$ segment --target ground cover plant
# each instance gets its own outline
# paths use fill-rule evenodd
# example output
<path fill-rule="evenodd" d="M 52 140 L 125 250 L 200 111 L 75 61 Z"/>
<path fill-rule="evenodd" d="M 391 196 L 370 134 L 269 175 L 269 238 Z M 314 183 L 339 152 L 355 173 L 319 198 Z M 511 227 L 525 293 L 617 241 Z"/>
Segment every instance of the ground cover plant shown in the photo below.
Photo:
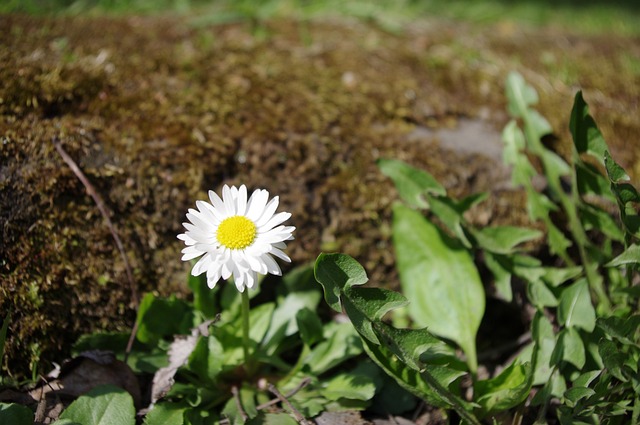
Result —
<path fill-rule="evenodd" d="M 392 179 L 402 200 L 393 207 L 392 233 L 403 294 L 380 287 L 362 287 L 368 281 L 364 268 L 348 254 L 320 254 L 313 267 L 301 266 L 282 277 L 267 277 L 259 284 L 250 270 L 279 275 L 281 270 L 262 254 L 250 261 L 251 252 L 270 252 L 287 261 L 282 241 L 291 239 L 292 228 L 281 225 L 291 214 L 275 212 L 278 202 L 258 190 L 247 200 L 246 188 L 224 187 L 222 200 L 210 193 L 212 204 L 197 202 L 198 210 L 190 210 L 182 239 L 186 244 L 184 261 L 204 255 L 188 277 L 193 301 L 145 295 L 138 310 L 134 342 L 127 333 L 100 333 L 83 336 L 74 347 L 78 358 L 108 365 L 118 361 L 138 376 L 149 376 L 148 396 L 126 386 L 98 385 L 63 409 L 55 400 L 57 382 L 50 382 L 48 396 L 42 388 L 38 422 L 49 416 L 59 424 L 144 423 L 148 424 L 263 423 L 306 423 L 325 412 L 363 410 L 400 414 L 415 408 L 418 400 L 442 409 L 449 422 L 474 424 L 509 421 L 608 424 L 636 423 L 640 417 L 638 288 L 634 283 L 640 261 L 638 204 L 640 196 L 611 154 L 580 92 L 576 94 L 569 124 L 575 147 L 569 164 L 541 143 L 552 127 L 534 108 L 538 93 L 518 74 L 510 74 L 505 85 L 509 111 L 513 118 L 504 128 L 504 161 L 513 165 L 512 181 L 525 189 L 532 222 L 542 221 L 542 230 L 510 226 L 474 226 L 465 219 L 465 212 L 487 197 L 477 193 L 460 200 L 448 196 L 446 190 L 432 175 L 398 160 L 380 159 L 379 171 Z M 476 337 L 485 309 L 485 289 L 477 266 L 482 263 L 502 298 L 511 300 L 516 279 L 526 287 L 524 293 L 534 310 L 528 341 L 489 376 L 480 376 Z M 2 403 L 0 411 L 2 422 L 21 424 L 34 422 L 33 410 L 18 403 Z M 550 255 L 559 260 L 552 267 L 523 251 L 522 244 L 542 237 Z M 248 257 L 206 257 L 217 248 L 204 248 L 212 231 L 220 245 Z M 537 171 L 531 161 L 537 160 L 548 189 L 540 193 L 530 184 Z M 317 314 L 322 296 L 335 314 Z M 4 345 L 8 316 L 0 333 L 0 346 Z M 255 222 L 254 234 L 247 236 L 247 221 Z M 216 283 L 234 275 L 236 285 Z M 617 219 L 611 216 L 611 206 L 617 210 Z M 350 319 L 336 321 L 343 314 Z"/>
<path fill-rule="evenodd" d="M 416 296 L 415 287 L 405 291 L 400 256 L 394 256 L 393 204 L 402 188 L 392 189 L 395 174 L 404 173 L 401 158 L 417 170 L 428 170 L 441 187 L 414 206 L 448 234 L 450 224 L 472 257 L 484 288 L 470 287 L 469 293 L 487 297 L 464 312 L 469 323 L 482 317 L 477 330 L 438 325 L 430 331 L 447 334 L 444 345 L 430 339 L 460 375 L 448 388 L 465 401 L 475 401 L 487 380 L 498 374 L 531 339 L 529 331 L 538 311 L 543 310 L 557 338 L 575 343 L 575 330 L 589 349 L 587 330 L 555 318 L 560 310 L 542 285 L 520 276 L 541 268 L 600 263 L 623 250 L 617 226 L 599 208 L 616 217 L 616 206 L 603 195 L 586 194 L 587 204 L 564 200 L 542 175 L 536 147 L 509 160 L 526 171 L 515 182 L 500 164 L 502 152 L 499 130 L 509 121 L 503 89 L 507 72 L 515 67 L 536 87 L 541 99 L 537 107 L 555 133 L 542 138 L 542 146 L 574 164 L 568 117 L 576 90 L 583 89 L 615 158 L 634 179 L 640 170 L 637 109 L 640 49 L 622 21 L 603 33 L 572 24 L 578 12 L 559 27 L 529 28 L 541 14 L 524 12 L 525 19 L 503 16 L 497 3 L 457 9 L 457 2 L 448 2 L 447 15 L 485 9 L 482 26 L 424 18 L 418 3 L 407 2 L 397 10 L 384 2 L 350 2 L 327 13 L 296 2 L 220 2 L 212 9 L 195 1 L 163 2 L 171 10 L 192 11 L 181 17 L 145 16 L 163 1 L 65 1 L 59 16 L 0 15 L 0 64 L 0 309 L 2 353 L 2 402 L 29 405 L 40 419 L 49 400 L 61 396 L 48 418 L 90 389 L 76 385 L 82 375 L 93 385 L 113 384 L 128 391 L 117 395 L 112 387 L 91 394 L 129 414 L 128 396 L 143 422 L 154 375 L 159 369 L 182 385 L 189 371 L 169 367 L 175 332 L 188 333 L 177 340 L 215 334 L 216 324 L 237 328 L 231 345 L 246 341 L 242 306 L 234 319 L 195 326 L 212 315 L 184 279 L 188 265 L 176 260 L 184 245 L 176 238 L 186 210 L 211 189 L 243 184 L 277 193 L 297 229 L 295 242 L 286 247 L 294 265 L 280 263 L 283 271 L 309 263 L 322 251 L 347 253 L 363 265 L 372 284 Z M 525 424 L 546 413 L 552 421 L 558 411 L 559 391 L 503 412 L 486 412 L 435 393 L 426 412 L 416 400 L 430 396 L 395 389 L 397 406 L 385 404 L 383 394 L 369 403 L 361 416 L 333 416 L 334 421 L 360 420 L 406 409 L 416 423 L 454 421 L 463 414 L 500 422 L 521 416 Z M 268 387 L 301 357 L 300 347 L 282 347 L 280 368 L 266 363 L 251 371 L 252 397 L 268 401 L 257 405 L 255 421 L 265 420 L 265 413 L 284 413 L 283 402 Z M 516 225 L 524 242 L 513 249 L 525 263 L 509 264 L 506 253 L 478 245 L 496 236 L 482 229 Z M 620 314 L 622 299 L 608 293 L 616 274 L 595 266 L 584 275 L 597 303 L 609 299 L 612 314 Z M 419 313 L 397 300 L 383 322 L 401 330 L 449 312 Z M 322 388 L 331 377 L 368 357 L 361 353 L 280 395 L 295 399 L 298 391 Z M 271 275 L 250 302 L 254 309 L 288 294 Z M 229 385 L 224 397 L 242 396 L 243 367 L 215 375 Z M 128 340 L 134 322 L 162 335 L 157 343 Z M 323 324 L 347 319 L 322 301 L 316 310 Z M 317 402 L 327 413 L 348 403 L 330 401 L 322 391 Z M 57 377 L 49 376 L 47 385 L 30 388 L 57 363 L 62 365 Z M 74 346 L 78 336 L 96 330 L 113 332 Z M 583 185 L 592 185 L 590 166 L 575 166 Z M 375 388 L 399 383 L 379 369 Z M 165 317 L 182 314 L 191 325 L 167 325 Z M 441 212 L 464 201 L 473 204 L 461 214 Z M 157 401 L 178 403 L 173 416 L 185 415 L 178 396 Z M 188 411 L 209 408 L 187 395 Z M 26 7 L 36 2 L 5 2 L 0 7 Z M 563 174 L 559 187 L 569 192 L 571 177 Z M 457 277 L 475 275 L 467 260 L 464 268 Z M 86 352 L 90 348 L 115 349 L 117 354 Z M 86 398 L 67 414 L 87 410 Z M 597 305 L 596 317 L 606 317 L 607 305 Z M 572 382 L 565 366 L 558 367 L 568 386 Z M 557 299 L 568 280 L 550 291 Z M 217 288 L 211 304 L 220 307 L 222 300 Z M 532 220 L 527 213 L 528 204 L 541 218 Z M 295 3 L 295 19 L 290 19 L 286 8 Z M 599 410 L 611 410 L 613 395 Z M 623 15 L 634 23 L 633 7 Z M 558 159 L 546 154 L 549 169 Z M 357 330 L 346 335 L 357 345 Z M 210 399 L 213 412 L 224 406 Z M 336 13 L 361 19 L 335 19 Z M 260 353 L 260 342 L 252 341 L 250 345 Z M 109 11 L 119 17 L 94 16 Z M 309 411 L 293 403 L 302 416 Z M 584 367 L 593 367 L 589 353 Z M 332 2 L 315 4 L 333 9 Z"/>

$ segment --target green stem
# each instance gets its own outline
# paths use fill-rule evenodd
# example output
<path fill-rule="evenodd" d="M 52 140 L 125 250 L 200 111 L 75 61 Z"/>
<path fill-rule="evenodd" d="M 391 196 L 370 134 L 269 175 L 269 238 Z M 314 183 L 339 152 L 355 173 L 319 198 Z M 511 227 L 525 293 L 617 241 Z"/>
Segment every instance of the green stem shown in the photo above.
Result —
<path fill-rule="evenodd" d="M 244 288 L 246 289 L 242 293 L 242 309 L 241 307 L 242 315 L 242 326 L 243 348 L 245 367 L 248 373 L 250 369 L 250 358 L 249 347 L 250 343 L 249 334 L 249 319 L 250 305 L 249 301 L 248 288 Z"/>

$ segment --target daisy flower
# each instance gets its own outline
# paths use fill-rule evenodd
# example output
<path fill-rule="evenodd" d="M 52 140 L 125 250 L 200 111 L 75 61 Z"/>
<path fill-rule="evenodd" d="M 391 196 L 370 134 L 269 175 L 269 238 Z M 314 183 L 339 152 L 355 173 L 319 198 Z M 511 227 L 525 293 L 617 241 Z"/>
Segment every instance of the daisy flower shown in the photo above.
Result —
<path fill-rule="evenodd" d="M 182 224 L 187 231 L 177 237 L 187 245 L 182 251 L 182 260 L 187 261 L 200 257 L 191 272 L 194 277 L 206 272 L 208 286 L 213 289 L 220 278 L 227 280 L 232 276 L 238 291 L 244 292 L 245 287 L 252 288 L 256 283 L 258 274 L 268 274 L 281 275 L 281 269 L 273 257 L 277 257 L 287 262 L 292 261 L 283 251 L 286 247 L 285 241 L 293 239 L 292 233 L 296 227 L 280 225 L 292 215 L 287 212 L 275 213 L 279 203 L 277 196 L 270 200 L 268 190 L 256 189 L 247 200 L 247 190 L 244 184 L 238 188 L 225 185 L 222 191 L 222 200 L 214 191 L 209 191 L 210 203 L 200 200 L 196 202 L 197 209 L 189 209 L 186 216 L 189 221 Z"/>

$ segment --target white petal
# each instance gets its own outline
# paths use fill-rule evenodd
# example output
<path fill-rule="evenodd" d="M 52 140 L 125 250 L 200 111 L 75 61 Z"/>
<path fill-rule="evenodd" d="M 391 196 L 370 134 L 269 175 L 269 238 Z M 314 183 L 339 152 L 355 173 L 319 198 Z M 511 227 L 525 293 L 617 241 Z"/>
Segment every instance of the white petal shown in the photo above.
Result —
<path fill-rule="evenodd" d="M 279 202 L 279 197 L 277 196 L 267 203 L 267 204 L 262 215 L 255 221 L 256 227 L 260 227 L 267 223 L 273 216 L 278 206 Z"/>
<path fill-rule="evenodd" d="M 265 254 L 261 256 L 261 260 L 266 264 L 269 273 L 275 275 L 281 275 L 281 270 L 280 268 L 273 258 L 268 254 Z"/>
<path fill-rule="evenodd" d="M 209 190 L 209 197 L 213 206 L 216 210 L 220 212 L 221 216 L 226 218 L 230 215 L 227 211 L 224 203 L 220 197 L 213 191 Z"/>
<path fill-rule="evenodd" d="M 232 190 L 233 189 L 228 187 L 230 186 L 224 185 L 222 192 L 223 196 L 222 196 L 226 211 L 229 217 L 236 215 L 236 210 L 235 199 Z M 232 188 L 235 189 L 235 186 Z"/>
<path fill-rule="evenodd" d="M 183 261 L 188 261 L 198 257 L 204 254 L 204 252 L 192 246 L 188 246 L 190 247 L 185 248 L 181 251 L 183 255 L 181 259 Z"/>
<path fill-rule="evenodd" d="M 282 213 L 275 214 L 267 223 L 260 227 L 259 231 L 262 232 L 266 232 L 279 225 L 290 218 L 291 217 L 291 213 L 285 212 L 280 212 Z"/>
<path fill-rule="evenodd" d="M 263 212 L 267 203 L 269 194 L 267 190 L 256 189 L 253 193 L 248 202 L 247 208 L 246 217 L 255 222 L 255 221 L 259 219 Z"/>
<path fill-rule="evenodd" d="M 220 211 L 219 211 L 210 204 L 204 201 L 196 201 L 196 205 L 209 222 L 213 223 L 218 224 L 225 218 Z"/>
<path fill-rule="evenodd" d="M 250 289 L 252 289 L 257 281 L 257 276 L 255 272 L 251 271 L 252 272 L 248 272 L 246 276 L 246 287 Z"/>
<path fill-rule="evenodd" d="M 202 274 L 202 273 L 206 271 L 211 263 L 211 257 L 208 253 L 198 260 L 198 261 L 194 266 L 192 270 L 192 275 L 194 276 L 198 276 Z"/>
<path fill-rule="evenodd" d="M 236 214 L 239 215 L 245 215 L 247 206 L 247 190 L 245 185 L 241 185 L 238 191 L 237 202 L 237 207 Z"/>
<path fill-rule="evenodd" d="M 274 255 L 279 258 L 286 262 L 291 262 L 291 260 L 284 252 L 279 249 L 275 248 L 273 248 L 270 252 L 270 254 Z"/>

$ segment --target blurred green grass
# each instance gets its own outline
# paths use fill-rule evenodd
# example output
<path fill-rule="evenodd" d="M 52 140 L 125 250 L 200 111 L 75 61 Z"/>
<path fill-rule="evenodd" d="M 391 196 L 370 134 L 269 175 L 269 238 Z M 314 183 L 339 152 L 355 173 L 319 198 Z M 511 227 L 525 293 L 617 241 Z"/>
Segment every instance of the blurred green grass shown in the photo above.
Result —
<path fill-rule="evenodd" d="M 164 13 L 195 14 L 214 23 L 248 20 L 259 21 L 280 17 L 291 17 L 299 19 L 336 15 L 341 16 L 350 16 L 372 21 L 390 30 L 401 30 L 405 23 L 423 18 L 438 18 L 480 23 L 492 23 L 506 21 L 521 25 L 538 27 L 551 25 L 584 33 L 611 33 L 623 35 L 640 35 L 640 1 L 636 0 L 436 0 L 355 0 L 351 1 L 329 0 L 0 0 L 0 13 L 57 14 L 153 14 Z"/>

